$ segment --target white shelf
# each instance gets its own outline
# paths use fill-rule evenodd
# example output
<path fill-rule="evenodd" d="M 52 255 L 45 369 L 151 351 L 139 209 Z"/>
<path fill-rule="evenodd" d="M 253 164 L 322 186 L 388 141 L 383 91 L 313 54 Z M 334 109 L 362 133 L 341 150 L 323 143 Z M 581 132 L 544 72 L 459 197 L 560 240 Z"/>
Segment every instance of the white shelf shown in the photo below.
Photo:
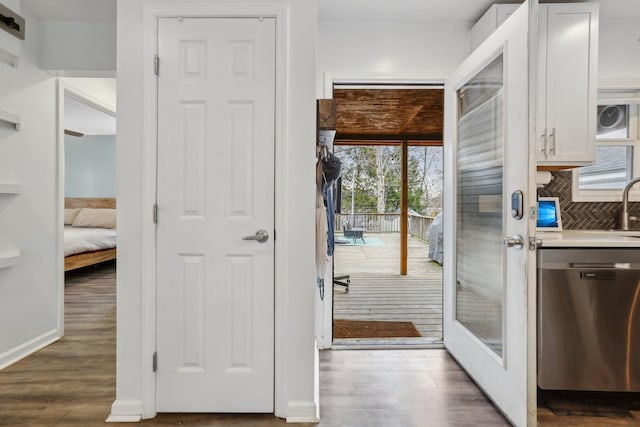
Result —
<path fill-rule="evenodd" d="M 0 61 L 6 62 L 14 68 L 18 68 L 20 60 L 21 48 L 22 41 L 10 34 L 4 31 L 0 31 Z"/>
<path fill-rule="evenodd" d="M 0 269 L 10 267 L 16 265 L 20 256 L 20 250 L 0 250 Z"/>
<path fill-rule="evenodd" d="M 20 185 L 18 184 L 12 183 L 0 182 L 0 194 L 18 194 L 20 191 Z"/>
<path fill-rule="evenodd" d="M 10 124 L 15 126 L 16 130 L 20 130 L 21 120 L 20 116 L 19 116 L 15 114 L 0 110 L 0 121 L 2 121 Z"/>
<path fill-rule="evenodd" d="M 10 113 L 8 111 L 4 111 L 0 110 L 0 121 L 2 121 L 10 124 L 16 127 L 16 130 L 20 130 L 20 116 L 16 114 Z"/>
<path fill-rule="evenodd" d="M 0 59 L 15 68 L 18 68 L 19 62 L 20 57 L 14 53 L 8 50 L 1 47 L 0 48 Z"/>

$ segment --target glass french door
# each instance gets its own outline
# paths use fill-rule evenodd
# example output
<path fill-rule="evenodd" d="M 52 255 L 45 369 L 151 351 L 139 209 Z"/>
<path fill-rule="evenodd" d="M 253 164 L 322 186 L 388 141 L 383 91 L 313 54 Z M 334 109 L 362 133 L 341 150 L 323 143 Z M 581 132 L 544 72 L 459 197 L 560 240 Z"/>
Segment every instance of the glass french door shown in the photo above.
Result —
<path fill-rule="evenodd" d="M 527 30 L 529 19 L 529 6 L 527 1 L 455 71 L 445 85 L 445 165 L 447 169 L 445 187 L 445 245 L 444 274 L 444 342 L 449 351 L 511 421 L 518 426 L 527 426 L 529 385 L 528 378 L 528 348 L 527 288 L 529 268 L 527 242 L 529 193 L 529 87 Z"/>

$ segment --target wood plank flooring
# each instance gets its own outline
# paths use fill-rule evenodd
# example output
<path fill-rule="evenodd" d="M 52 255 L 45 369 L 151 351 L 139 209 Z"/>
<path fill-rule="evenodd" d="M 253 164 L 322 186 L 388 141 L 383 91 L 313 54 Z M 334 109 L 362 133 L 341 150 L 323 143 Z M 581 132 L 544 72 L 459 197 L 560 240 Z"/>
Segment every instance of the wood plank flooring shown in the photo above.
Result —
<path fill-rule="evenodd" d="M 378 273 L 379 274 L 355 273 L 350 277 L 351 282 L 348 294 L 337 287 L 334 296 L 334 319 L 388 321 L 412 321 L 422 337 L 442 340 L 442 278 L 440 274 L 433 274 L 429 277 L 412 277 Z"/>
<path fill-rule="evenodd" d="M 59 341 L 0 371 L 0 425 L 23 426 L 77 426 L 92 425 L 104 420 L 109 414 L 115 387 L 115 265 L 111 262 L 98 268 L 67 273 L 65 291 L 65 336 Z"/>
<path fill-rule="evenodd" d="M 67 275 L 66 300 L 66 337 L 0 372 L 0 426 L 103 426 L 115 396 L 115 269 L 112 263 L 99 268 Z M 323 427 L 377 427 L 508 426 L 507 422 L 445 350 L 412 350 L 359 350 L 323 351 L 320 355 L 320 388 L 321 422 L 315 425 Z M 580 397 L 567 400 L 565 395 L 547 397 L 539 411 L 539 426 L 640 426 L 640 405 L 633 396 L 623 401 L 619 396 L 606 400 Z M 137 423 L 115 424 L 127 426 L 147 425 L 156 426 L 267 427 L 288 425 L 285 421 L 268 414 L 243 415 L 233 414 L 161 414 L 156 418 Z"/>
<path fill-rule="evenodd" d="M 421 335 L 429 341 L 442 341 L 442 267 L 428 258 L 428 243 L 410 236 L 408 242 L 408 276 L 399 276 L 400 250 L 399 233 L 383 233 L 381 234 L 367 234 L 367 238 L 374 237 L 382 243 L 376 246 L 355 246 L 337 245 L 334 256 L 336 276 L 344 274 L 350 275 L 351 284 L 347 294 L 342 287 L 336 286 L 334 294 L 334 318 L 349 320 L 412 321 Z"/>

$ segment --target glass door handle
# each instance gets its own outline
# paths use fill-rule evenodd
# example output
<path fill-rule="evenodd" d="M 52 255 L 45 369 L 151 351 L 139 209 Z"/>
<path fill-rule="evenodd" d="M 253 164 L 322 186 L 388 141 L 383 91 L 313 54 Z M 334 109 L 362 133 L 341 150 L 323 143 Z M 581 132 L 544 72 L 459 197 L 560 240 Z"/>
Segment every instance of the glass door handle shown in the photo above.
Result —
<path fill-rule="evenodd" d="M 503 239 L 503 243 L 505 247 L 510 248 L 514 247 L 518 249 L 522 248 L 524 244 L 524 240 L 522 236 L 517 234 L 511 237 L 506 237 Z"/>
<path fill-rule="evenodd" d="M 529 250 L 533 250 L 532 251 L 539 249 L 541 246 L 542 248 L 543 243 L 542 239 L 534 237 L 529 237 Z"/>

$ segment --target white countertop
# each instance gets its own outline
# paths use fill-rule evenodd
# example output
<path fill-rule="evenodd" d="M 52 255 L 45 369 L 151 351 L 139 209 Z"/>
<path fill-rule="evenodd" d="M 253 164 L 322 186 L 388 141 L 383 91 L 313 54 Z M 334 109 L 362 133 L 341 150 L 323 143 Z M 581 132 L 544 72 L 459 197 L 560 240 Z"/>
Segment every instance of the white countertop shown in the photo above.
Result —
<path fill-rule="evenodd" d="M 616 231 L 594 230 L 566 230 L 561 232 L 538 232 L 537 237 L 542 240 L 542 248 L 567 247 L 592 247 L 627 248 L 631 247 L 640 248 L 640 231 Z"/>

